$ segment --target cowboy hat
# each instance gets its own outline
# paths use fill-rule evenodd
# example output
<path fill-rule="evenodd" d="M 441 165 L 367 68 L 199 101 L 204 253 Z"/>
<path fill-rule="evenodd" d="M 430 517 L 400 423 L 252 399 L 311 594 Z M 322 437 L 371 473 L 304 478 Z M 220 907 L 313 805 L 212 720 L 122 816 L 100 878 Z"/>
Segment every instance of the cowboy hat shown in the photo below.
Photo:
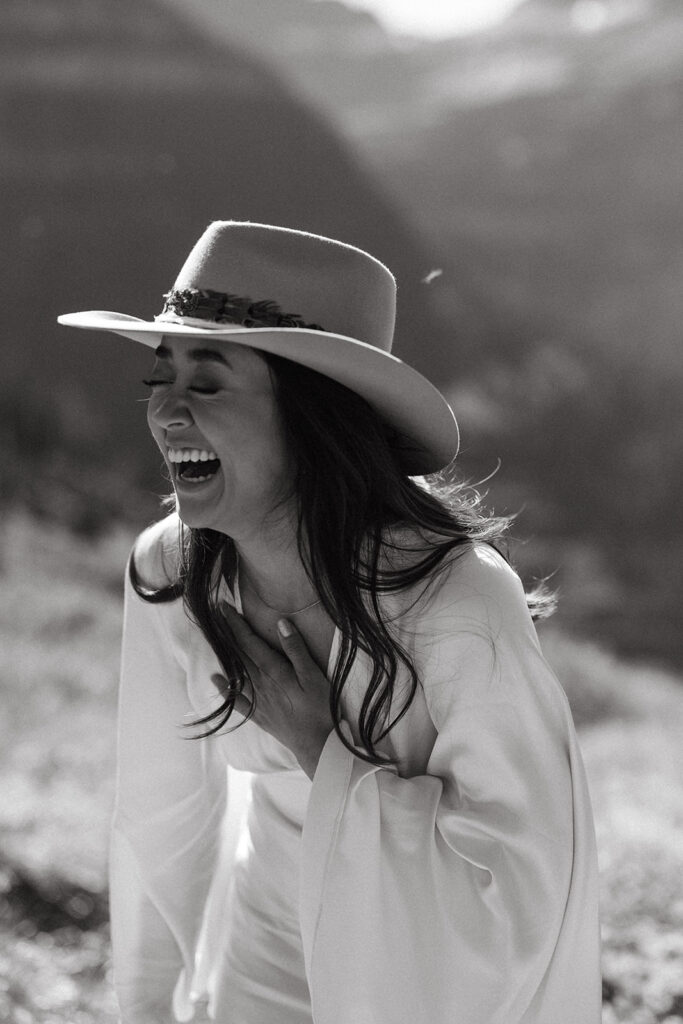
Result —
<path fill-rule="evenodd" d="M 393 275 L 382 263 L 364 251 L 344 243 L 307 232 L 247 222 L 215 221 L 207 228 L 190 253 L 159 315 L 149 322 L 123 313 L 96 310 L 60 315 L 57 322 L 67 326 L 113 332 L 156 349 L 164 335 L 227 340 L 290 359 L 330 377 L 361 395 L 407 441 L 402 463 L 410 475 L 428 474 L 444 467 L 455 457 L 458 447 L 458 429 L 454 414 L 443 396 L 424 376 L 391 354 L 395 319 L 396 285 Z"/>

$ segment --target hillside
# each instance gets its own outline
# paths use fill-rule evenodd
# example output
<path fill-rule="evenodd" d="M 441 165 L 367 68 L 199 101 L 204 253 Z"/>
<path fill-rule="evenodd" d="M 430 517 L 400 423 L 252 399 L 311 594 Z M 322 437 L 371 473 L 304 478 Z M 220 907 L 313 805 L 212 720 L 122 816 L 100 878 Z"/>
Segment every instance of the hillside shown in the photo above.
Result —
<path fill-rule="evenodd" d="M 187 0 L 9 0 L 3 7 L 0 190 L 5 297 L 2 402 L 6 452 L 3 494 L 88 532 L 114 512 L 139 522 L 153 515 L 163 483 L 135 383 L 147 370 L 146 354 L 124 341 L 75 335 L 55 326 L 57 312 L 97 306 L 152 316 L 193 240 L 208 220 L 228 215 L 310 227 L 370 248 L 398 271 L 400 321 L 395 351 L 444 385 L 462 422 L 461 472 L 475 482 L 500 469 L 486 485 L 495 511 L 521 511 L 517 533 L 535 538 L 525 551 L 528 574 L 554 573 L 565 623 L 623 651 L 683 663 L 681 537 L 675 510 L 683 505 L 683 437 L 680 261 L 683 74 L 683 15 L 679 5 L 659 0 L 616 0 L 592 5 L 530 0 L 494 32 L 434 43 L 392 38 L 370 17 L 330 0 L 206 0 L 200 6 Z M 576 13 L 603 12 L 598 23 Z"/>
<path fill-rule="evenodd" d="M 525 327 L 527 349 L 537 344 L 541 329 L 562 330 L 568 343 L 614 347 L 637 359 L 647 338 L 647 355 L 660 367 L 683 369 L 678 329 L 683 303 L 678 281 L 678 251 L 683 228 L 682 137 L 678 128 L 683 110 L 683 10 L 667 0 L 617 0 L 589 5 L 550 0 L 527 0 L 496 30 L 435 43 L 389 37 L 370 17 L 337 3 L 290 0 L 274 7 L 263 0 L 213 0 L 214 19 L 221 13 L 225 31 L 265 56 L 296 88 L 330 116 L 376 168 L 415 225 L 435 246 L 451 272 L 435 285 L 440 309 L 456 317 L 459 295 L 479 304 L 498 323 Z M 522 355 L 525 347 L 516 336 L 511 359 Z M 502 347 L 505 339 L 498 336 L 489 345 Z"/>
<path fill-rule="evenodd" d="M 193 242 L 212 218 L 250 219 L 320 231 L 369 249 L 393 266 L 400 284 L 400 325 L 395 349 L 432 373 L 440 330 L 417 283 L 430 267 L 417 237 L 324 119 L 243 47 L 219 43 L 184 21 L 164 3 L 147 0 L 10 0 L 3 5 L 0 70 L 4 102 L 0 109 L 0 213 L 3 229 L 0 252 L 3 268 L 3 372 L 0 394 L 17 472 L 7 475 L 6 491 L 35 504 L 50 487 L 66 515 L 87 489 L 91 463 L 107 468 L 100 487 L 101 503 L 123 505 L 121 479 L 150 491 L 161 488 L 153 445 L 141 446 L 146 431 L 137 383 L 147 368 L 148 356 L 126 341 L 77 335 L 55 325 L 57 313 L 86 308 L 115 309 L 143 316 L 154 316 Z"/>
<path fill-rule="evenodd" d="M 429 286 L 433 307 L 451 327 L 449 393 L 463 426 L 462 465 L 474 480 L 489 476 L 500 457 L 502 467 L 487 487 L 496 508 L 523 511 L 518 531 L 545 539 L 528 551 L 530 569 L 554 572 L 567 622 L 628 652 L 658 654 L 683 665 L 683 638 L 677 621 L 683 590 L 678 566 L 683 556 L 679 519 L 671 510 L 683 507 L 683 438 L 680 247 L 683 230 L 683 134 L 683 9 L 669 0 L 610 0 L 586 5 L 562 0 L 528 0 L 496 29 L 466 37 L 429 42 L 391 37 L 367 16 L 338 3 L 291 0 L 276 6 L 260 0 L 212 0 L 230 32 L 263 57 L 335 123 L 376 172 L 434 253 L 434 265 L 443 271 Z"/>

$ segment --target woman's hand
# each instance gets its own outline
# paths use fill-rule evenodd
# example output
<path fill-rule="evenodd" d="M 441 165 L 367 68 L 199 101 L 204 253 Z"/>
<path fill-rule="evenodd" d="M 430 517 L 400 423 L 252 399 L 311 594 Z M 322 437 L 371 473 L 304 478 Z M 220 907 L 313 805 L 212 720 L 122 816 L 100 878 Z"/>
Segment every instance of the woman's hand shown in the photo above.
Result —
<path fill-rule="evenodd" d="M 309 778 L 313 778 L 321 752 L 333 726 L 329 705 L 329 683 L 311 656 L 301 635 L 288 619 L 278 620 L 278 631 L 284 654 L 278 652 L 253 631 L 245 619 L 229 604 L 225 603 L 222 608 L 248 669 L 256 694 L 256 700 L 253 721 L 290 749 Z M 249 693 L 241 693 L 235 699 L 235 709 L 246 716 L 251 708 Z M 224 676 L 215 673 L 211 679 L 224 696 L 230 696 L 229 684 Z"/>

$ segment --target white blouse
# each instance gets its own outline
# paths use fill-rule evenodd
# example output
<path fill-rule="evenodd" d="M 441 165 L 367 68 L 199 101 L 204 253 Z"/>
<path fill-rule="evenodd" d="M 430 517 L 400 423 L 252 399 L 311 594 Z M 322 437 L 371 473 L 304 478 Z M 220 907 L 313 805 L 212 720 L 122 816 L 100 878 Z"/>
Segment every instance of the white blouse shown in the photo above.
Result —
<path fill-rule="evenodd" d="M 450 564 L 417 602 L 419 590 L 382 597 L 382 608 L 413 659 L 422 683 L 407 713 L 379 747 L 398 759 L 398 767 L 376 767 L 354 756 L 331 731 L 311 783 L 289 750 L 250 721 L 219 737 L 193 741 L 181 726 L 221 704 L 210 677 L 221 668 L 212 650 L 179 601 L 153 605 L 139 598 L 126 580 L 118 749 L 117 800 L 112 829 L 110 876 L 114 978 L 123 1024 L 155 1024 L 208 1019 L 224 1024 L 576 1024 L 600 1024 L 601 1006 L 598 876 L 594 830 L 585 773 L 566 696 L 541 653 L 519 578 L 490 546 L 479 544 L 456 551 Z M 362 651 L 355 660 L 343 703 L 345 736 L 356 745 L 353 729 L 370 671 Z M 342 639 L 336 630 L 329 659 L 332 668 Z M 225 597 L 242 610 L 237 586 L 234 599 L 223 583 Z M 398 674 L 397 700 L 407 676 Z"/>

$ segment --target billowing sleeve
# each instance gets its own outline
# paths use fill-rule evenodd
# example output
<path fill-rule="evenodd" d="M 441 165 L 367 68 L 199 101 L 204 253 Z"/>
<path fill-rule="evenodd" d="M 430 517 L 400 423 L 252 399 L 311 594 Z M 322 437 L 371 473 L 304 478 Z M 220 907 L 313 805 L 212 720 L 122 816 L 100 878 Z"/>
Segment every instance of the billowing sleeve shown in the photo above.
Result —
<path fill-rule="evenodd" d="M 581 759 L 565 695 L 541 654 L 518 578 L 494 555 L 466 555 L 417 623 L 422 637 L 414 652 L 428 712 L 437 734 L 424 773 L 403 778 L 399 770 L 373 767 L 345 748 L 333 732 L 327 740 L 314 778 L 304 831 L 300 905 L 306 965 L 316 1024 L 600 1024 L 600 983 L 597 862 L 591 808 Z"/>
<path fill-rule="evenodd" d="M 180 724 L 197 714 L 189 701 L 186 674 L 174 650 L 167 623 L 169 605 L 147 603 L 135 593 L 126 575 L 125 605 L 118 721 L 116 798 L 110 845 L 110 901 L 114 982 L 123 1024 L 167 1024 L 174 1020 L 190 1020 L 194 1014 L 190 995 L 204 911 L 217 860 L 226 796 L 226 766 L 212 741 L 186 739 Z"/>

